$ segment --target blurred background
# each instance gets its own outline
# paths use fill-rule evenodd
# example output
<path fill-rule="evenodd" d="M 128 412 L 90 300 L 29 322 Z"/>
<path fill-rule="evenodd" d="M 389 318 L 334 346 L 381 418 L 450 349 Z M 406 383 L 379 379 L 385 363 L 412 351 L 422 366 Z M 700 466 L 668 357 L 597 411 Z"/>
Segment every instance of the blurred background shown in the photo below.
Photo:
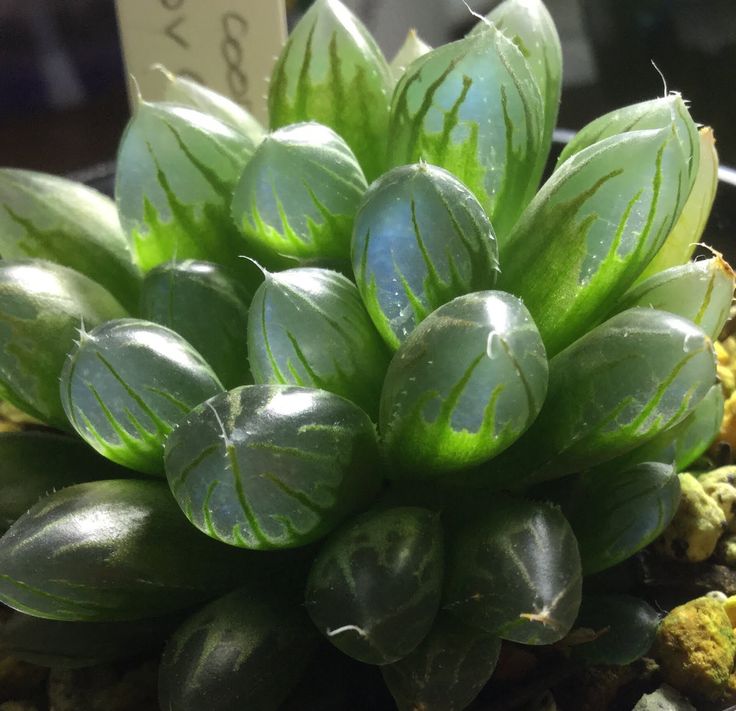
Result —
<path fill-rule="evenodd" d="M 129 115 L 114 0 L 0 0 L 0 164 L 67 174 L 113 160 L 118 141 Z M 691 102 L 695 120 L 714 126 L 722 162 L 736 165 L 736 0 L 545 0 L 557 24 L 563 45 L 565 79 L 559 125 L 574 130 L 608 109 L 663 94 L 663 82 L 652 61 L 666 77 L 668 89 L 681 91 Z M 462 0 L 345 0 L 373 31 L 389 59 L 398 48 L 411 26 L 427 41 L 434 45 L 463 36 L 475 22 Z M 306 0 L 288 0 L 289 21 L 293 23 L 310 3 Z M 493 0 L 467 0 L 476 12 L 487 13 L 497 3 Z"/>

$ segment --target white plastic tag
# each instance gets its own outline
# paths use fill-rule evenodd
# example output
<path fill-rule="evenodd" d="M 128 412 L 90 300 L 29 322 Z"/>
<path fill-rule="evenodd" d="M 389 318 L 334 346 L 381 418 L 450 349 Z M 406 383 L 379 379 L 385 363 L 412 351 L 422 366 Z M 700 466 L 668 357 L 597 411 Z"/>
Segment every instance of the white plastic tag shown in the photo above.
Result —
<path fill-rule="evenodd" d="M 127 73 L 136 80 L 145 99 L 152 100 L 161 98 L 165 84 L 162 74 L 150 68 L 155 64 L 161 64 L 175 74 L 184 74 L 230 97 L 247 108 L 265 124 L 267 117 L 266 104 L 267 84 L 274 62 L 286 38 L 285 0 L 144 0 L 116 0 L 120 31 Z M 132 94 L 134 88 L 132 80 L 128 90 Z"/>

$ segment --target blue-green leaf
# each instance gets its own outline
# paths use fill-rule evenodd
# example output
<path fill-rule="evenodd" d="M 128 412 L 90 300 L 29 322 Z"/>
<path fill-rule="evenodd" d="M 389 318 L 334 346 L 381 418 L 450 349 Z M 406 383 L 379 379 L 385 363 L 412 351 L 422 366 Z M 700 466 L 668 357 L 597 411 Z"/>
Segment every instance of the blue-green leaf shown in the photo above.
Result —
<path fill-rule="evenodd" d="M 500 292 L 486 291 L 461 296 L 439 308 L 420 324 L 396 353 L 389 366 L 381 396 L 380 429 L 388 455 L 396 468 L 391 474 L 396 477 L 435 478 L 444 475 L 451 480 L 453 472 L 484 462 L 505 449 L 529 427 L 541 408 L 546 394 L 548 368 L 543 344 L 536 328 L 523 304 L 513 296 Z"/>
<path fill-rule="evenodd" d="M 211 399 L 194 409 L 169 436 L 166 445 L 166 473 L 175 498 L 192 523 L 208 535 L 230 545 L 258 549 L 291 548 L 309 543 L 326 534 L 351 512 L 370 503 L 381 481 L 377 470 L 378 452 L 374 428 L 368 416 L 358 407 L 340 396 L 317 389 L 274 385 L 242 386 Z"/>
<path fill-rule="evenodd" d="M 354 217 L 367 186 L 363 173 L 348 145 L 331 129 L 316 123 L 301 123 L 278 130 L 265 138 L 244 170 L 235 189 L 232 204 L 233 219 L 247 240 L 259 250 L 293 258 L 348 258 L 350 250 L 350 238 Z"/>
<path fill-rule="evenodd" d="M 438 515 L 427 510 L 414 507 L 398 507 L 368 513 L 352 521 L 332 535 L 316 557 L 308 578 L 305 597 L 307 610 L 320 632 L 341 651 L 363 662 L 382 665 L 396 662 L 414 650 L 429 631 L 439 607 L 443 575 L 443 537 Z"/>
<path fill-rule="evenodd" d="M 680 499 L 680 486 L 677 474 L 671 463 L 646 462 L 626 468 L 603 467 L 560 482 L 555 498 L 561 501 L 563 509 L 578 541 L 584 574 L 592 574 L 613 566 L 623 561 L 652 542 L 666 527 L 674 515 Z"/>
<path fill-rule="evenodd" d="M 132 319 L 120 319 L 107 322 L 87 333 L 82 332 L 78 346 L 71 352 L 62 372 L 61 383 L 61 398 L 67 417 L 80 436 L 95 449 L 109 459 L 132 469 L 150 474 L 163 474 L 163 443 L 170 431 L 195 405 L 224 389 L 216 375 L 198 352 L 178 334 L 167 328 L 147 321 Z"/>
<path fill-rule="evenodd" d="M 599 117 L 581 129 L 563 149 L 557 161 L 558 168 L 572 156 L 606 138 L 634 131 L 660 129 L 672 127 L 683 152 L 687 157 L 688 185 L 687 194 L 694 183 L 699 163 L 700 145 L 698 130 L 680 94 L 674 93 L 667 96 L 630 105 L 613 111 Z"/>
<path fill-rule="evenodd" d="M 537 187 L 544 128 L 544 105 L 538 87 L 520 50 L 499 30 L 489 26 L 486 31 L 435 49 L 414 62 L 407 70 L 397 86 L 393 96 L 389 134 L 389 158 L 391 165 L 396 166 L 423 160 L 446 169 L 456 176 L 473 192 L 489 216 L 499 239 L 503 241 Z"/>
<path fill-rule="evenodd" d="M 350 145 L 370 181 L 376 178 L 384 169 L 391 75 L 383 55 L 369 32 L 355 15 L 339 0 L 317 0 L 294 28 L 275 65 L 270 82 L 268 102 L 272 129 L 303 121 L 315 121 L 330 127 Z"/>
<path fill-rule="evenodd" d="M 501 263 L 503 267 L 498 287 L 521 297 L 538 325 L 550 355 L 554 355 L 603 319 L 611 307 L 611 303 L 625 292 L 659 249 L 683 206 L 688 190 L 689 156 L 684 153 L 677 133 L 674 126 L 657 130 L 634 131 L 608 138 L 578 153 L 563 164 L 544 185 L 521 217 L 506 243 L 501 244 Z"/>
<path fill-rule="evenodd" d="M 118 153 L 115 193 L 122 225 L 128 237 L 138 265 L 145 271 L 165 261 L 192 258 L 227 263 L 245 251 L 245 245 L 230 217 L 230 203 L 234 187 L 255 146 L 252 141 L 212 116 L 188 107 L 166 103 L 140 103 L 125 132 Z"/>
<path fill-rule="evenodd" d="M 38 258 L 48 260 L 76 270 L 102 285 L 127 309 L 133 312 L 137 309 L 141 275 L 133 264 L 129 245 L 121 229 L 115 205 L 111 199 L 84 185 L 56 176 L 24 170 L 0 169 L 0 253 L 4 259 Z"/>
<path fill-rule="evenodd" d="M 558 34 L 553 20 L 549 12 L 541 0 L 504 0 L 487 15 L 485 21 L 480 21 L 472 31 L 476 33 L 486 31 L 489 22 L 513 41 L 527 61 L 529 69 L 537 84 L 544 103 L 544 137 L 540 148 L 537 181 L 540 177 L 551 145 L 552 134 L 557 122 L 562 82 L 562 51 Z"/>
<path fill-rule="evenodd" d="M 251 368 L 256 383 L 290 384 L 315 387 L 330 391 L 353 401 L 372 416 L 377 415 L 380 392 L 389 357 L 387 350 L 373 326 L 355 285 L 342 275 L 325 269 L 299 268 L 269 274 L 254 296 L 248 328 L 248 354 Z"/>
<path fill-rule="evenodd" d="M 498 252 L 493 229 L 481 206 L 466 187 L 445 170 L 423 163 L 393 169 L 375 182 L 366 194 L 356 218 L 352 243 L 352 262 L 358 288 L 374 323 L 386 342 L 395 350 L 429 313 L 456 296 L 493 287 L 498 271 Z"/>
<path fill-rule="evenodd" d="M 70 428 L 59 395 L 59 378 L 68 352 L 73 346 L 81 326 L 91 328 L 108 320 L 125 316 L 125 310 L 102 286 L 72 269 L 40 260 L 1 260 L 0 265 L 0 395 L 25 412 L 51 425 L 64 429 Z"/>

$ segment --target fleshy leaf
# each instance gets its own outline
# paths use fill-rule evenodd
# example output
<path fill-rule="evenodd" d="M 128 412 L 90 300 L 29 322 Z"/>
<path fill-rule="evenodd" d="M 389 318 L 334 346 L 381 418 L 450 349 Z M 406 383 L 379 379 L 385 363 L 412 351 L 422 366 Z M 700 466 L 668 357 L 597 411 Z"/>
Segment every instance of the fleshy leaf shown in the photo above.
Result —
<path fill-rule="evenodd" d="M 54 432 L 28 431 L 0 433 L 0 488 L 2 492 L 0 499 L 0 533 L 5 530 L 48 492 L 74 484 L 103 479 L 125 477 L 126 472 L 98 455 L 78 439 L 55 433 Z"/>
<path fill-rule="evenodd" d="M 692 255 L 705 229 L 715 198 L 718 185 L 718 174 L 719 162 L 712 129 L 707 126 L 699 130 L 700 155 L 699 164 L 694 184 L 680 216 L 667 237 L 665 242 L 639 278 L 641 280 L 670 267 L 685 263 Z"/>
<path fill-rule="evenodd" d="M 487 213 L 500 240 L 504 239 L 536 189 L 544 126 L 544 105 L 536 83 L 520 50 L 500 31 L 490 26 L 485 31 L 431 51 L 412 64 L 397 85 L 392 102 L 389 136 L 389 159 L 393 167 L 423 160 L 449 170 L 474 193 Z"/>
<path fill-rule="evenodd" d="M 398 82 L 408 66 L 415 60 L 431 51 L 432 48 L 422 40 L 414 29 L 410 29 L 404 42 L 390 63 L 389 67 L 394 83 Z"/>
<path fill-rule="evenodd" d="M 317 0 L 294 28 L 275 65 L 270 82 L 268 102 L 272 129 L 303 121 L 316 121 L 331 128 L 346 141 L 357 157 L 368 179 L 373 180 L 383 171 L 384 166 L 391 83 L 390 71 L 381 51 L 368 31 L 356 16 L 339 0 Z"/>
<path fill-rule="evenodd" d="M 614 313 L 638 306 L 653 308 L 674 313 L 690 320 L 697 325 L 712 339 L 717 339 L 728 317 L 734 292 L 735 276 L 731 266 L 718 254 L 714 257 L 673 267 L 657 273 L 633 287 L 616 303 Z"/>
<path fill-rule="evenodd" d="M 645 444 L 626 454 L 599 467 L 608 471 L 619 471 L 639 463 L 648 462 L 660 462 L 674 465 L 677 472 L 683 472 L 710 448 L 721 428 L 724 409 L 724 396 L 721 384 L 717 383 L 711 387 L 707 394 L 687 417 L 675 426 L 665 430 Z"/>
<path fill-rule="evenodd" d="M 122 225 L 130 241 L 137 262 L 144 272 L 165 261 L 192 258 L 228 263 L 245 251 L 243 241 L 230 217 L 230 203 L 234 187 L 255 146 L 252 141 L 212 116 L 188 107 L 166 103 L 140 103 L 127 128 L 119 147 L 115 192 Z"/>
<path fill-rule="evenodd" d="M 388 352 L 373 325 L 354 284 L 342 275 L 325 269 L 300 268 L 269 274 L 254 296 L 248 330 L 248 352 L 251 369 L 256 383 L 290 384 L 320 388 L 350 399 L 375 418 L 383 379 L 388 363 Z"/>
<path fill-rule="evenodd" d="M 130 620 L 156 616 L 189 607 L 237 584 L 246 582 L 248 576 L 258 578 L 257 557 L 215 543 L 195 530 L 182 515 L 163 482 L 134 480 L 111 480 L 80 484 L 62 489 L 39 502 L 13 524 L 0 540 L 0 601 L 17 610 L 34 616 L 58 620 L 101 621 Z"/>
<path fill-rule="evenodd" d="M 588 575 L 611 567 L 625 560 L 649 544 L 666 528 L 676 511 L 680 496 L 680 486 L 677 474 L 671 463 L 646 462 L 624 469 L 606 466 L 560 482 L 557 499 L 561 501 L 563 510 L 577 538 L 584 574 Z"/>
<path fill-rule="evenodd" d="M 393 477 L 436 478 L 444 475 L 451 481 L 453 472 L 484 462 L 505 449 L 527 429 L 541 409 L 547 386 L 548 365 L 540 336 L 524 305 L 513 296 L 500 292 L 486 291 L 461 296 L 436 310 L 419 325 L 396 353 L 389 366 L 381 395 L 380 428 L 385 448 L 392 463 L 396 465 Z"/>
<path fill-rule="evenodd" d="M 648 653 L 654 641 L 661 617 L 649 604 L 640 599 L 626 595 L 611 594 L 607 595 L 584 595 L 576 627 L 590 630 L 596 635 L 594 640 L 572 647 L 573 658 L 580 659 L 591 665 L 606 665 L 627 666 Z"/>
<path fill-rule="evenodd" d="M 700 142 L 698 138 L 698 130 L 680 94 L 674 93 L 664 97 L 638 103 L 615 110 L 596 119 L 581 129 L 563 149 L 557 161 L 558 168 L 572 156 L 606 138 L 634 131 L 660 129 L 673 127 L 679 143 L 687 159 L 688 181 L 687 194 L 694 183 L 698 169 L 700 150 Z"/>
<path fill-rule="evenodd" d="M 440 610 L 431 630 L 418 647 L 400 661 L 381 667 L 382 675 L 400 711 L 414 711 L 419 708 L 428 711 L 462 711 L 472 702 L 492 675 L 500 653 L 500 640 L 479 629 L 469 626 L 445 612 Z"/>
<path fill-rule="evenodd" d="M 613 301 L 625 292 L 659 249 L 682 208 L 688 189 L 688 156 L 684 155 L 676 131 L 672 128 L 631 132 L 605 139 L 578 153 L 563 164 L 543 186 L 522 216 L 505 244 L 501 244 L 501 262 L 503 268 L 498 287 L 521 297 L 538 326 L 550 355 L 555 355 L 605 317 Z"/>
<path fill-rule="evenodd" d="M 184 622 L 169 641 L 161 661 L 159 676 L 159 701 L 161 709 L 207 709 L 211 711 L 232 711 L 236 709 L 277 709 L 299 679 L 315 649 L 319 638 L 302 609 L 277 595 L 272 589 L 264 590 L 259 587 L 238 590 L 209 604 Z"/>
<path fill-rule="evenodd" d="M 364 514 L 333 534 L 317 555 L 308 578 L 306 590 L 306 609 L 319 631 L 342 652 L 365 663 L 382 665 L 396 662 L 414 650 L 430 630 L 440 603 L 443 571 L 443 537 L 438 515 L 424 509 L 413 507 L 398 507 Z"/>
<path fill-rule="evenodd" d="M 145 319 L 161 324 L 177 332 L 195 348 L 210 365 L 226 388 L 253 382 L 248 366 L 246 329 L 248 318 L 248 294 L 235 277 L 222 266 L 209 262 L 188 260 L 181 262 L 170 262 L 160 265 L 147 273 L 143 285 L 141 304 L 141 316 Z"/>
<path fill-rule="evenodd" d="M 516 487 L 559 477 L 603 463 L 629 452 L 685 419 L 697 406 L 716 381 L 715 356 L 710 338 L 691 322 L 681 317 L 654 309 L 634 308 L 617 315 L 589 332 L 550 361 L 547 399 L 535 423 L 512 447 L 488 464 L 487 481 L 496 486 L 512 485 Z"/>
<path fill-rule="evenodd" d="M 247 109 L 224 95 L 205 86 L 186 76 L 174 75 L 163 67 L 159 66 L 168 82 L 164 91 L 164 100 L 168 102 L 185 105 L 210 115 L 218 119 L 244 135 L 253 145 L 257 145 L 265 135 L 265 130 L 258 121 Z"/>
<path fill-rule="evenodd" d="M 350 240 L 354 217 L 367 186 L 363 173 L 348 145 L 331 129 L 316 123 L 301 123 L 278 130 L 265 138 L 244 170 L 235 189 L 232 204 L 233 218 L 247 240 L 258 249 L 294 258 L 348 258 L 350 250 Z"/>
<path fill-rule="evenodd" d="M 16 659 L 35 665 L 65 669 L 74 669 L 95 666 L 108 662 L 156 654 L 176 626 L 177 618 L 173 615 L 159 618 L 120 622 L 91 622 L 48 620 L 13 611 L 0 621 L 0 653 L 11 655 Z"/>
<path fill-rule="evenodd" d="M 91 446 L 107 458 L 132 469 L 150 474 L 163 474 L 163 443 L 170 431 L 195 405 L 223 390 L 220 381 L 199 353 L 177 333 L 160 325 L 138 319 L 120 319 L 108 322 L 82 335 L 78 346 L 71 352 L 62 372 L 61 383 L 61 398 L 67 417 L 79 435 Z"/>
<path fill-rule="evenodd" d="M 489 22 L 513 41 L 527 61 L 530 71 L 537 84 L 544 103 L 544 137 L 540 148 L 537 181 L 541 176 L 551 144 L 553 131 L 556 125 L 560 99 L 562 79 L 562 51 L 558 34 L 553 20 L 549 12 L 541 0 L 506 0 L 495 7 L 486 17 L 486 21 L 479 22 L 472 32 L 477 33 L 486 30 Z"/>
<path fill-rule="evenodd" d="M 379 487 L 376 434 L 368 416 L 354 404 L 335 394 L 311 388 L 271 385 L 244 386 L 210 399 L 193 410 L 170 435 L 166 444 L 166 473 L 175 498 L 192 523 L 208 535 L 230 545 L 262 550 L 295 547 L 314 541 L 334 528 L 347 514 L 369 503 Z"/>
<path fill-rule="evenodd" d="M 441 305 L 460 295 L 493 287 L 498 273 L 498 251 L 492 226 L 479 203 L 465 186 L 445 170 L 423 163 L 395 168 L 375 182 L 366 194 L 356 217 L 352 242 L 352 262 L 358 288 L 374 323 L 386 342 L 395 350 L 425 317 Z"/>
<path fill-rule="evenodd" d="M 141 276 L 133 263 L 129 245 L 120 227 L 115 204 L 106 196 L 82 184 L 56 176 L 26 170 L 0 169 L 0 253 L 4 259 L 34 258 L 47 260 L 76 270 L 102 285 L 127 309 L 133 311 L 137 310 Z"/>
<path fill-rule="evenodd" d="M 70 429 L 59 395 L 59 378 L 68 352 L 73 346 L 80 327 L 93 327 L 108 320 L 125 316 L 125 310 L 102 286 L 72 269 L 40 260 L 1 260 L 0 265 L 0 395 L 25 412 L 42 421 L 62 429 Z"/>
<path fill-rule="evenodd" d="M 465 622 L 502 638 L 524 644 L 543 645 L 559 641 L 569 632 L 577 616 L 581 597 L 582 575 L 577 543 L 569 525 L 560 511 L 552 506 L 499 495 L 488 501 L 483 515 L 469 522 L 452 539 L 449 547 L 445 597 L 442 607 Z"/>

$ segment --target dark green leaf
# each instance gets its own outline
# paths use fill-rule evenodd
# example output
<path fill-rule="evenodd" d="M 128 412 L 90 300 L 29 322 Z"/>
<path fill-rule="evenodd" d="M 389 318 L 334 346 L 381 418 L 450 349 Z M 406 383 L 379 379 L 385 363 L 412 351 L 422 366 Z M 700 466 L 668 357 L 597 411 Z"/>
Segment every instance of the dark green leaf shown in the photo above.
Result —
<path fill-rule="evenodd" d="M 583 599 L 575 626 L 594 631 L 598 636 L 590 642 L 574 646 L 572 650 L 573 657 L 580 659 L 591 665 L 607 665 L 624 666 L 632 663 L 648 653 L 653 643 L 660 620 L 660 615 L 648 604 L 642 600 L 625 595 L 585 595 Z"/>
<path fill-rule="evenodd" d="M 443 542 L 439 516 L 422 508 L 401 507 L 367 513 L 351 522 L 334 534 L 318 553 L 307 581 L 306 598 L 307 610 L 319 630 L 339 649 L 350 656 L 370 664 L 390 664 L 406 656 L 417 646 L 430 630 L 439 606 L 443 572 Z"/>
<path fill-rule="evenodd" d="M 502 638 L 526 644 L 542 645 L 557 642 L 569 632 L 577 615 L 581 597 L 582 574 L 577 542 L 569 525 L 560 511 L 552 506 L 499 495 L 489 502 L 482 514 L 469 521 L 450 541 L 445 596 L 442 607 L 463 621 Z"/>
<path fill-rule="evenodd" d="M 72 484 L 103 479 L 125 477 L 127 472 L 97 454 L 80 440 L 51 432 L 22 431 L 0 433 L 0 489 L 2 493 L 0 500 L 0 532 L 5 530 L 34 504 L 48 493 Z"/>
<path fill-rule="evenodd" d="M 624 469 L 614 469 L 609 466 L 561 482 L 564 500 L 563 509 L 578 541 L 584 574 L 588 575 L 616 565 L 651 543 L 666 527 L 674 515 L 680 499 L 680 483 L 672 463 L 647 462 Z"/>
<path fill-rule="evenodd" d="M 213 711 L 267 710 L 279 708 L 305 669 L 319 639 L 303 611 L 297 606 L 284 600 L 272 590 L 263 590 L 240 589 L 211 603 L 188 619 L 176 632 L 168 643 L 162 659 L 159 674 L 159 704 L 164 711 L 204 710 Z"/>
<path fill-rule="evenodd" d="M 17 610 L 34 616 L 57 620 L 108 621 L 147 618 L 185 608 L 215 595 L 251 575 L 257 577 L 257 556 L 217 544 L 194 529 L 179 510 L 163 481 L 111 480 L 86 483 L 68 487 L 42 500 L 16 521 L 0 539 L 0 601 Z"/>
<path fill-rule="evenodd" d="M 400 711 L 462 711 L 472 702 L 493 673 L 500 651 L 500 640 L 481 630 L 469 626 L 445 612 L 441 611 L 437 616 L 431 630 L 418 647 L 402 660 L 382 667 L 381 671 L 384 679 L 395 700 Z"/>
<path fill-rule="evenodd" d="M 148 272 L 143 283 L 141 313 L 143 318 L 166 326 L 181 335 L 205 358 L 226 388 L 253 382 L 248 366 L 247 348 L 248 294 L 230 272 L 215 263 L 188 260 L 183 262 L 167 262 Z"/>
<path fill-rule="evenodd" d="M 177 617 L 172 616 L 150 619 L 119 622 L 73 622 L 43 619 L 14 611 L 0 622 L 0 651 L 22 661 L 37 665 L 67 669 L 87 667 L 159 651 L 177 624 Z"/>

